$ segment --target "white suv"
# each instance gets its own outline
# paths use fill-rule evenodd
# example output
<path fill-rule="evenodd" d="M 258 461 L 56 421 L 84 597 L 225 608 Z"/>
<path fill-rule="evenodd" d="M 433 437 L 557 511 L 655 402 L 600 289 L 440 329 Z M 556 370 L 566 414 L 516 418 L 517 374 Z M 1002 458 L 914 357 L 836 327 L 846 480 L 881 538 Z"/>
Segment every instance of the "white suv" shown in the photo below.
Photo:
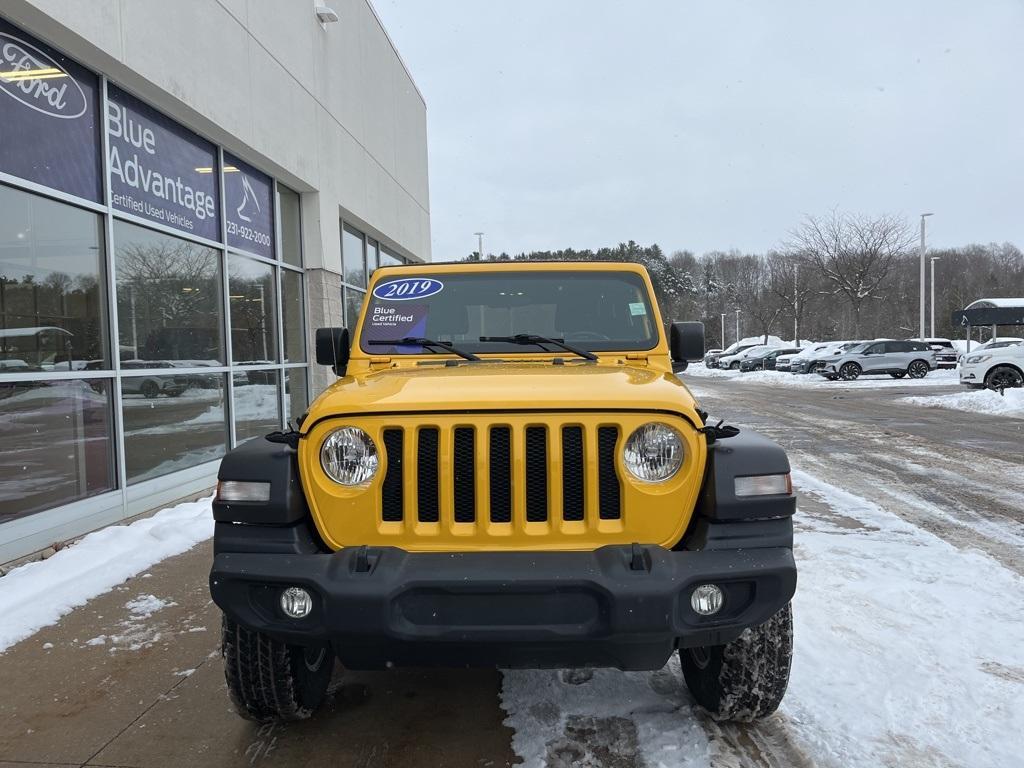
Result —
<path fill-rule="evenodd" d="M 854 380 L 863 375 L 887 374 L 895 378 L 901 378 L 908 375 L 912 378 L 924 378 L 929 372 L 937 367 L 935 352 L 926 343 L 919 341 L 886 340 L 859 344 L 845 351 L 837 357 L 829 360 L 819 372 L 828 379 Z"/>
<path fill-rule="evenodd" d="M 1024 386 L 1024 344 L 1017 343 L 1016 345 L 987 349 L 967 354 L 960 366 L 960 383 L 972 387 L 983 386 L 994 389 L 999 389 Z"/>

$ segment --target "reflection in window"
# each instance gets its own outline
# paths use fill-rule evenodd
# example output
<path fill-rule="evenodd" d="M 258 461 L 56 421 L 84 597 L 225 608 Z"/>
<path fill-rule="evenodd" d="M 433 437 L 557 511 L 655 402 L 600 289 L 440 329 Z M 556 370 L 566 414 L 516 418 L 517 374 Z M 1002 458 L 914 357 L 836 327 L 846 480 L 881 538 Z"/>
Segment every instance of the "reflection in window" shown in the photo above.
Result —
<path fill-rule="evenodd" d="M 77 370 L 108 367 L 106 349 L 102 223 L 98 215 L 75 207 L 0 185 L 0 375 L 6 372 Z"/>
<path fill-rule="evenodd" d="M 163 374 L 122 377 L 122 400 L 126 469 L 129 484 L 157 477 L 220 458 L 224 454 L 227 440 L 224 401 L 224 379 L 222 375 L 167 376 Z M 160 390 L 157 396 L 148 396 L 154 388 Z M 183 381 L 186 388 L 176 391 Z"/>
<path fill-rule="evenodd" d="M 380 266 L 393 266 L 403 264 L 405 261 L 382 246 L 380 250 Z"/>
<path fill-rule="evenodd" d="M 117 277 L 117 304 L 121 360 L 168 361 L 184 362 L 193 366 L 216 364 L 223 361 L 221 283 L 218 251 L 121 221 L 114 221 Z"/>
<path fill-rule="evenodd" d="M 379 267 L 379 246 L 376 240 L 367 237 L 367 248 L 366 252 L 367 266 L 367 270 L 368 276 L 373 274 L 373 272 Z"/>
<path fill-rule="evenodd" d="M 285 369 L 285 422 L 294 424 L 294 418 L 305 413 L 308 407 L 307 384 L 307 370 L 302 368 Z"/>
<path fill-rule="evenodd" d="M 234 364 L 257 364 L 277 361 L 276 336 L 276 313 L 274 279 L 274 267 L 242 256 L 231 254 L 229 258 L 229 285 L 232 356 Z"/>
<path fill-rule="evenodd" d="M 237 373 L 233 375 L 235 434 L 237 443 L 265 435 L 281 428 L 280 419 L 280 405 L 278 387 L 279 376 L 277 371 L 269 370 L 251 370 Z"/>
<path fill-rule="evenodd" d="M 360 309 L 365 293 L 346 287 L 344 289 L 345 319 L 345 326 L 354 331 L 356 325 L 358 321 Z"/>
<path fill-rule="evenodd" d="M 342 246 L 344 281 L 349 284 L 361 287 L 366 287 L 366 274 L 364 260 L 364 239 L 363 234 L 345 225 L 343 229 Z"/>
<path fill-rule="evenodd" d="M 281 238 L 281 258 L 286 263 L 297 267 L 302 265 L 301 252 L 300 204 L 299 195 L 291 190 L 279 184 L 277 188 L 280 214 Z"/>
<path fill-rule="evenodd" d="M 103 379 L 0 383 L 0 478 L 0 524 L 45 509 L 115 489 L 114 444 L 111 414 L 111 381 Z"/>
<path fill-rule="evenodd" d="M 302 277 L 301 273 L 281 269 L 282 287 L 282 310 L 284 353 L 285 362 L 305 362 L 306 358 L 305 352 L 303 312 Z"/>

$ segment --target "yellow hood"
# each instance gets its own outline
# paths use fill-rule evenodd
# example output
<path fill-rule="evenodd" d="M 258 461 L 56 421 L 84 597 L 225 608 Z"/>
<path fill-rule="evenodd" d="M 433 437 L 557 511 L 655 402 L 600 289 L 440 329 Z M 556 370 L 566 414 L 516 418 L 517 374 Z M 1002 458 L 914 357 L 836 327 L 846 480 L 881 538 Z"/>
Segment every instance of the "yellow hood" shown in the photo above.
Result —
<path fill-rule="evenodd" d="M 353 414 L 440 411 L 486 410 L 634 410 L 669 411 L 686 416 L 691 422 L 698 423 L 694 399 L 684 384 L 673 374 L 657 369 L 602 361 L 596 364 L 569 363 L 556 366 L 547 361 L 534 363 L 504 362 L 390 368 L 344 377 L 329 388 L 314 402 L 302 428 L 303 433 L 322 418 Z"/>

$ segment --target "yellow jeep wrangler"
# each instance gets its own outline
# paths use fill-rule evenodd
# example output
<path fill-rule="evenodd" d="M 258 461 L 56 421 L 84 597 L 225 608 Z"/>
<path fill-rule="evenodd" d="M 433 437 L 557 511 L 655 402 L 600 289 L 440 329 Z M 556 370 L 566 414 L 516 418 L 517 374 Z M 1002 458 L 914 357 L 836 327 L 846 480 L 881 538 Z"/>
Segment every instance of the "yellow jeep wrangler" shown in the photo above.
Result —
<path fill-rule="evenodd" d="M 215 557 L 210 578 L 212 598 L 223 611 L 223 649 L 228 687 L 239 715 L 260 721 L 307 718 L 324 698 L 337 658 L 346 669 L 372 669 L 403 665 L 659 669 L 678 651 L 685 681 L 695 700 L 718 719 L 751 720 L 775 711 L 788 684 L 792 647 L 791 599 L 797 582 L 792 546 L 794 502 L 787 458 L 781 447 L 752 432 L 711 424 L 677 374 L 704 354 L 701 323 L 663 323 L 646 269 L 629 263 L 471 262 L 388 267 L 376 270 L 356 328 L 319 329 L 316 338 L 316 362 L 331 366 L 339 377 L 298 420 L 298 429 L 242 444 L 223 458 L 215 502 Z"/>

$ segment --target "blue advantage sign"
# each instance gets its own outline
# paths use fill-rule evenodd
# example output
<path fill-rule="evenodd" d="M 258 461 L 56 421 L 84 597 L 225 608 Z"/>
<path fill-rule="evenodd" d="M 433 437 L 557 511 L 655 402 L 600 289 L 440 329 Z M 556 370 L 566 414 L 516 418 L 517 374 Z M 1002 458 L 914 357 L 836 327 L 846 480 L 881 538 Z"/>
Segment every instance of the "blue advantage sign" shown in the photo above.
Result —
<path fill-rule="evenodd" d="M 99 135 L 97 123 L 98 81 L 96 76 L 51 48 L 0 19 L 0 171 L 41 185 L 96 202 L 101 200 Z"/>
<path fill-rule="evenodd" d="M 197 236 L 216 241 L 220 241 L 218 179 L 215 147 L 142 102 L 113 85 L 108 83 L 107 127 L 112 204 L 115 208 L 145 219 Z"/>
<path fill-rule="evenodd" d="M 274 258 L 274 236 L 273 187 L 271 178 L 231 155 L 224 153 L 224 185 L 227 246 L 246 251 L 268 258 Z"/>

